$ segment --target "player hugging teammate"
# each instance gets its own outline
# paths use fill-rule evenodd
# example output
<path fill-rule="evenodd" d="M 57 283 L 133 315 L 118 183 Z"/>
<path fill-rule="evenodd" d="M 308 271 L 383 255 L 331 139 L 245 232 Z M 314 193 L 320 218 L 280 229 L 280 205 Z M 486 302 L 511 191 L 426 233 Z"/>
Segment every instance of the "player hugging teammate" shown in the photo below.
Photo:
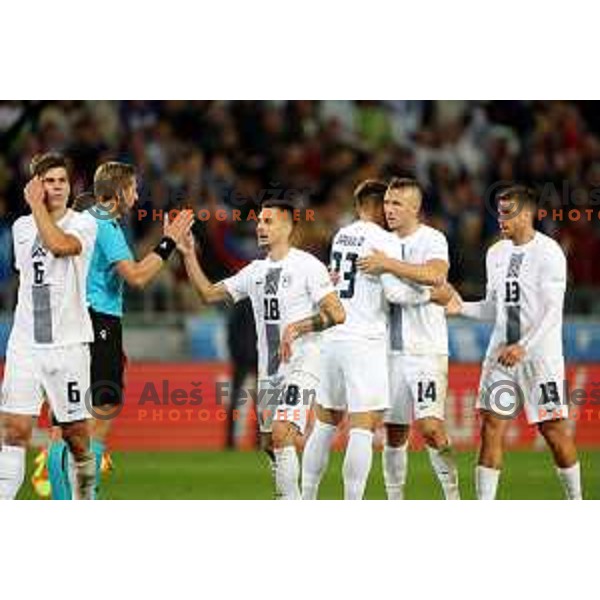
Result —
<path fill-rule="evenodd" d="M 0 498 L 15 498 L 24 478 L 26 448 L 43 399 L 47 399 L 62 434 L 51 446 L 49 460 L 54 497 L 93 499 L 109 421 L 101 418 L 91 429 L 84 398 L 90 389 L 95 414 L 101 417 L 123 401 L 123 354 L 121 324 L 124 283 L 142 288 L 154 278 L 177 247 L 191 282 L 205 303 L 236 302 L 250 297 L 255 319 L 258 353 L 258 414 L 262 448 L 270 457 L 277 499 L 316 499 L 337 426 L 347 417 L 350 428 L 343 469 L 345 499 L 362 499 L 371 467 L 374 430 L 383 423 L 387 432 L 382 466 L 388 499 L 404 498 L 409 430 L 413 422 L 423 438 L 434 470 L 447 500 L 460 498 L 456 464 L 444 421 L 448 374 L 447 314 L 494 321 L 494 329 L 482 370 L 478 408 L 481 414 L 481 447 L 475 475 L 478 499 L 492 499 L 496 496 L 507 424 L 518 412 L 503 412 L 497 385 L 510 382 L 519 393 L 529 422 L 537 425 L 552 452 L 567 498 L 582 498 L 577 452 L 567 422 L 562 345 L 562 314 L 567 262 L 558 244 L 533 228 L 536 205 L 531 191 L 517 186 L 500 193 L 498 207 L 502 240 L 490 248 L 486 257 L 487 293 L 483 302 L 464 302 L 446 280 L 449 267 L 445 235 L 419 221 L 423 196 L 419 184 L 411 178 L 363 182 L 355 191 L 356 220 L 334 236 L 331 253 L 331 274 L 314 256 L 293 247 L 294 207 L 275 200 L 262 204 L 255 234 L 266 255 L 220 283 L 211 284 L 200 267 L 191 230 L 194 215 L 185 210 L 169 225 L 154 250 L 139 262 L 133 258 L 120 224 L 137 200 L 135 169 L 122 163 L 104 163 L 95 171 L 94 196 L 87 201 L 100 218 L 66 208 L 70 192 L 67 164 L 60 155 L 47 155 L 35 163 L 24 197 L 32 212 L 13 225 L 15 264 L 20 276 L 17 308 L 9 342 L 1 403 Z M 316 412 L 315 426 L 306 444 L 302 464 L 302 493 L 298 452 L 312 406 Z"/>
<path fill-rule="evenodd" d="M 448 272 L 448 249 L 444 235 L 419 221 L 423 193 L 415 179 L 393 179 L 384 192 L 385 223 L 392 235 L 382 231 L 383 221 L 377 198 L 384 194 L 376 181 L 358 187 L 355 197 L 359 219 L 335 235 L 331 257 L 332 269 L 340 274 L 337 289 L 347 314 L 346 322 L 325 334 L 322 352 L 321 382 L 317 399 L 317 422 L 306 447 L 303 464 L 303 498 L 316 499 L 320 480 L 327 465 L 331 442 L 344 413 L 349 413 L 350 436 L 343 468 L 345 498 L 362 498 L 370 468 L 373 431 L 382 417 L 386 428 L 383 468 L 388 499 L 403 499 L 407 468 L 407 444 L 410 423 L 414 421 L 425 442 L 431 463 L 447 499 L 459 499 L 458 472 L 443 419 L 448 373 L 447 326 L 443 307 L 447 314 L 494 321 L 495 325 L 482 370 L 478 407 L 481 420 L 481 446 L 475 476 L 478 499 L 493 499 L 496 495 L 502 461 L 504 437 L 509 423 L 523 406 L 529 423 L 536 425 L 552 451 L 558 474 L 568 499 L 582 499 L 580 471 L 573 435 L 569 428 L 562 344 L 562 315 L 566 278 L 566 256 L 556 242 L 533 228 L 537 208 L 533 192 L 519 185 L 506 189 L 498 197 L 499 224 L 503 240 L 490 248 L 487 257 L 487 296 L 481 303 L 464 302 L 445 280 Z M 384 296 L 389 304 L 387 368 L 380 335 L 386 318 L 381 305 Z M 518 401 L 511 411 L 503 411 L 502 390 L 508 382 Z M 392 294 L 382 275 L 397 277 L 409 289 Z"/>
<path fill-rule="evenodd" d="M 338 232 L 334 238 L 331 254 L 331 269 L 339 275 L 337 289 L 347 314 L 346 322 L 324 334 L 315 427 L 306 447 L 303 464 L 303 499 L 316 499 L 320 481 L 327 464 L 332 440 L 343 417 L 348 414 L 350 430 L 343 469 L 345 499 L 362 499 L 371 466 L 374 430 L 384 421 L 386 425 L 387 440 L 384 452 L 384 471 L 389 499 L 402 499 L 406 474 L 408 429 L 414 415 L 427 444 L 432 462 L 447 498 L 458 498 L 458 478 L 443 420 L 447 380 L 447 339 L 444 309 L 436 303 L 448 300 L 447 291 L 442 287 L 448 268 L 447 246 L 444 235 L 418 222 L 422 194 L 414 179 L 392 180 L 390 185 L 377 181 L 365 181 L 355 190 L 356 221 Z M 392 232 L 385 231 L 386 219 Z"/>

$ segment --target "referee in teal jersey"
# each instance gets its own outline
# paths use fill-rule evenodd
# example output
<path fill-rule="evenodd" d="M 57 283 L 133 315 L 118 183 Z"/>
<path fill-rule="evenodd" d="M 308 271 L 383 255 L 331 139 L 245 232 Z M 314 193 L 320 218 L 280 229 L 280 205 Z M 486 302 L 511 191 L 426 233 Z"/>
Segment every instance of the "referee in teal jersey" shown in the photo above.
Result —
<path fill-rule="evenodd" d="M 126 239 L 120 220 L 129 213 L 138 200 L 136 171 L 132 165 L 118 162 L 107 162 L 97 168 L 94 178 L 94 197 L 78 199 L 76 209 L 89 211 L 98 220 L 97 237 L 87 279 L 87 299 L 94 332 L 94 341 L 91 346 L 91 387 L 85 397 L 95 421 L 92 438 L 92 448 L 96 457 L 96 473 L 98 490 L 100 469 L 106 448 L 106 439 L 112 418 L 118 413 L 123 400 L 125 356 L 123 350 L 122 327 L 124 283 L 142 289 L 156 277 L 182 238 L 188 234 L 193 223 L 193 212 L 188 210 L 181 211 L 171 223 L 165 221 L 163 237 L 151 252 L 140 261 L 136 261 Z M 51 443 L 48 455 L 48 469 L 53 499 L 66 499 L 71 497 L 65 444 L 60 440 Z M 108 454 L 106 460 L 111 464 Z"/>

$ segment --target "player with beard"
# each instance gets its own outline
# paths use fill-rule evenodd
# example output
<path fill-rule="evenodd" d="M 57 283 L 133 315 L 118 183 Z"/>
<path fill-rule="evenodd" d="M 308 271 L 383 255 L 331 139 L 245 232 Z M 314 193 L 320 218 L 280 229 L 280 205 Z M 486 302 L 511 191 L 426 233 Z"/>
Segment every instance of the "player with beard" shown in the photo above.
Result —
<path fill-rule="evenodd" d="M 253 308 L 257 338 L 258 364 L 258 397 L 257 408 L 263 448 L 271 458 L 277 498 L 288 500 L 300 499 L 299 479 L 300 469 L 296 446 L 304 432 L 318 380 L 321 332 L 345 320 L 345 312 L 334 290 L 326 267 L 315 257 L 294 247 L 292 241 L 294 227 L 293 208 L 275 200 L 263 203 L 258 219 L 256 232 L 259 246 L 267 252 L 265 259 L 255 260 L 234 275 L 216 284 L 210 282 L 199 265 L 191 235 L 180 246 L 189 278 L 205 303 L 236 302 L 249 297 Z"/>

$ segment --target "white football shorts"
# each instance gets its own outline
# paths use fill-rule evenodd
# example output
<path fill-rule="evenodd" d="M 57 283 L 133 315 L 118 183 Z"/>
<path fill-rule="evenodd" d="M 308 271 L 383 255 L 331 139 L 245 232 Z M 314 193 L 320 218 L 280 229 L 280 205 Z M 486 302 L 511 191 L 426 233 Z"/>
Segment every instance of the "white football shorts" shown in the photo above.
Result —
<path fill-rule="evenodd" d="M 504 367 L 494 359 L 486 359 L 483 363 L 476 409 L 486 410 L 508 419 L 515 417 L 523 408 L 529 425 L 551 420 L 568 418 L 569 413 L 568 408 L 564 362 L 563 357 L 541 357 L 525 360 L 513 367 Z"/>
<path fill-rule="evenodd" d="M 448 379 L 448 357 L 444 355 L 405 355 L 394 353 L 389 355 L 390 407 L 384 418 L 385 423 L 401 425 L 409 425 L 415 420 L 426 418 L 436 418 L 444 421 Z"/>
<path fill-rule="evenodd" d="M 296 341 L 293 347 L 293 353 L 289 364 L 281 364 L 276 375 L 260 378 L 258 384 L 257 412 L 259 428 L 262 433 L 271 433 L 273 421 L 285 421 L 294 424 L 297 428 L 300 434 L 304 434 L 308 420 L 309 415 L 316 397 L 319 378 L 318 373 L 318 357 L 319 347 L 315 342 L 303 343 Z"/>
<path fill-rule="evenodd" d="M 8 348 L 0 404 L 0 411 L 12 414 L 38 416 L 44 399 L 48 400 L 51 409 L 58 423 L 70 423 L 90 418 L 85 399 L 90 387 L 90 354 L 88 343 L 48 348 Z"/>
<path fill-rule="evenodd" d="M 341 339 L 324 339 L 321 350 L 319 385 L 317 396 L 318 404 L 327 409 L 357 413 L 385 410 L 389 405 L 389 393 L 387 363 L 387 339 Z"/>

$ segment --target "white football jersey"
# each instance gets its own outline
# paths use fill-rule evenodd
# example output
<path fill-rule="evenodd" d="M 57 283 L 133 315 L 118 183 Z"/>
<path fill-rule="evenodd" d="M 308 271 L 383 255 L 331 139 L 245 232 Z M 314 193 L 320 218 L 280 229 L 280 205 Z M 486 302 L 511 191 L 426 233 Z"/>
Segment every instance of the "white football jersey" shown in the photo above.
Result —
<path fill-rule="evenodd" d="M 249 296 L 253 307 L 257 337 L 258 363 L 258 374 L 260 380 L 279 374 L 281 364 L 279 354 L 281 337 L 287 325 L 315 314 L 319 312 L 319 303 L 325 296 L 334 291 L 327 268 L 311 254 L 292 247 L 286 257 L 278 261 L 270 258 L 255 260 L 231 277 L 222 281 L 235 303 Z M 293 352 L 298 353 L 302 352 L 307 358 L 306 370 L 315 372 L 318 365 L 318 349 L 319 333 L 312 333 L 295 340 Z"/>
<path fill-rule="evenodd" d="M 21 217 L 12 225 L 15 267 L 19 273 L 19 289 L 13 325 L 9 340 L 9 346 L 23 348 L 32 347 L 54 347 L 93 341 L 93 330 L 87 307 L 86 296 L 86 279 L 96 236 L 96 222 L 88 213 L 77 213 L 69 209 L 56 224 L 65 232 L 76 236 L 81 241 L 82 251 L 78 256 L 56 257 L 42 244 L 32 215 Z"/>
<path fill-rule="evenodd" d="M 487 357 L 496 356 L 500 347 L 511 343 L 522 342 L 535 334 L 538 326 L 547 309 L 546 293 L 558 294 L 561 309 L 545 332 L 527 352 L 528 357 L 563 357 L 562 338 L 562 305 L 566 288 L 567 272 L 566 260 L 563 250 L 556 241 L 537 231 L 532 240 L 522 245 L 516 245 L 510 240 L 501 240 L 489 248 L 486 258 L 486 270 L 487 284 L 486 301 L 491 304 L 495 318 L 494 328 L 487 352 Z"/>
<path fill-rule="evenodd" d="M 381 251 L 393 258 L 399 259 L 399 249 L 394 240 L 394 236 L 375 223 L 362 220 L 358 220 L 339 230 L 332 242 L 330 269 L 339 274 L 339 280 L 336 286 L 336 290 L 346 312 L 345 322 L 329 330 L 326 335 L 328 340 L 353 338 L 362 339 L 384 339 L 387 333 L 388 319 L 387 302 L 385 298 L 384 286 L 405 285 L 392 276 L 378 276 L 366 274 L 358 270 L 357 261 L 377 251 Z"/>
<path fill-rule="evenodd" d="M 411 355 L 448 355 L 448 337 L 445 311 L 442 306 L 430 302 L 414 305 L 402 306 L 398 304 L 390 304 L 390 352 Z M 416 231 L 405 237 L 394 236 L 401 260 L 408 263 L 421 264 L 431 260 L 438 259 L 449 263 L 448 246 L 447 241 L 443 233 L 425 224 L 420 224 Z"/>

